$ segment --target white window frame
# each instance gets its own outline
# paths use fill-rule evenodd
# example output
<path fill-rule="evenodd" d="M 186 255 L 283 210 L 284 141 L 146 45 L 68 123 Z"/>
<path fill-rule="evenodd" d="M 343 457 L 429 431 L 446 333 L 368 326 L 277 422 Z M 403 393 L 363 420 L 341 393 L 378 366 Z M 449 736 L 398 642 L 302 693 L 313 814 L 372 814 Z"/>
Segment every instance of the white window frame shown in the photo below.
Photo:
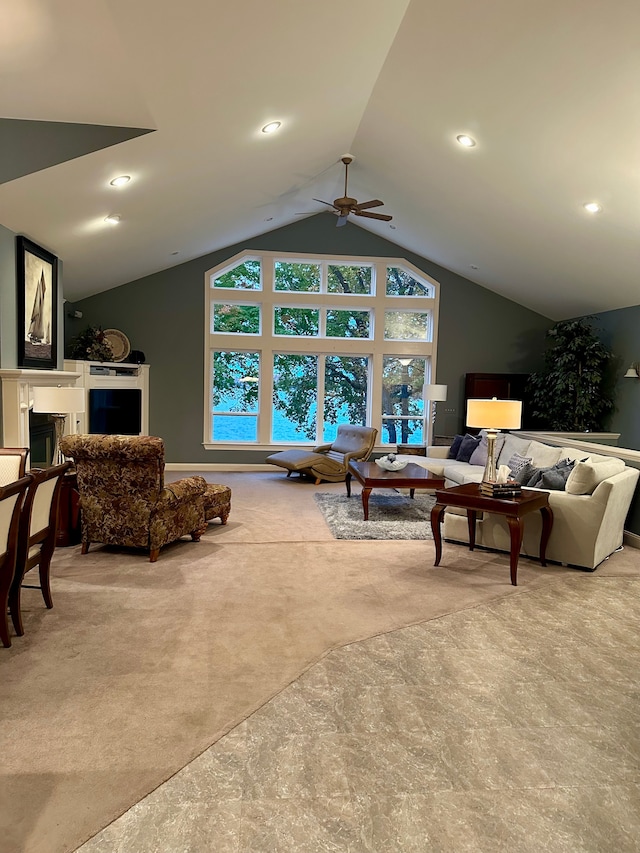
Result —
<path fill-rule="evenodd" d="M 328 255 L 314 253 L 307 256 L 269 251 L 258 252 L 247 249 L 206 272 L 204 278 L 205 299 L 204 322 L 204 379 L 203 446 L 209 450 L 267 450 L 294 446 L 291 442 L 281 443 L 270 442 L 274 353 L 355 356 L 369 356 L 370 382 L 368 398 L 368 423 L 378 429 L 378 448 L 389 450 L 393 445 L 382 443 L 382 365 L 384 356 L 427 358 L 430 376 L 425 376 L 425 385 L 436 376 L 436 364 L 440 287 L 438 282 L 403 258 L 388 258 Z M 211 410 L 212 368 L 211 351 L 216 350 L 234 350 L 238 348 L 261 352 L 261 380 L 259 394 L 258 441 L 226 443 L 212 441 L 212 414 Z M 343 338 L 278 336 L 274 334 L 274 306 L 285 304 L 292 307 L 321 308 L 321 332 L 326 309 L 343 310 L 350 308 L 370 311 L 370 338 Z M 261 334 L 211 333 L 213 302 L 261 305 Z M 431 321 L 431 341 L 400 341 L 384 339 L 384 311 L 430 312 Z M 321 293 L 274 290 L 274 274 L 275 261 L 321 265 Z M 347 266 L 373 265 L 372 294 L 340 294 L 327 292 L 327 265 Z M 213 287 L 213 280 L 247 260 L 261 260 L 262 290 L 249 290 Z M 386 295 L 386 268 L 395 266 L 405 268 L 409 274 L 433 287 L 433 297 Z M 424 402 L 424 441 L 430 444 L 432 427 L 429 401 Z M 299 447 L 309 447 L 312 443 L 304 442 Z M 245 336 L 246 346 L 239 343 Z"/>

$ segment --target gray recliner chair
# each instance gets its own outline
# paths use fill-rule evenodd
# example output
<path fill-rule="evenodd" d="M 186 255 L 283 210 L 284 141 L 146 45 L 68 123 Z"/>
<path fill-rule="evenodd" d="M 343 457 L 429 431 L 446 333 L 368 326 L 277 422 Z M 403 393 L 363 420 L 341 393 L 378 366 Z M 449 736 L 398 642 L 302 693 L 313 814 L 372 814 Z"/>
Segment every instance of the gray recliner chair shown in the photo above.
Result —
<path fill-rule="evenodd" d="M 267 457 L 265 461 L 286 469 L 288 478 L 294 471 L 303 476 L 312 477 L 317 485 L 323 481 L 336 482 L 344 481 L 350 460 L 367 460 L 374 447 L 378 429 L 370 427 L 342 424 L 338 426 L 336 439 L 330 444 L 320 445 L 312 450 L 294 449 L 274 453 Z"/>

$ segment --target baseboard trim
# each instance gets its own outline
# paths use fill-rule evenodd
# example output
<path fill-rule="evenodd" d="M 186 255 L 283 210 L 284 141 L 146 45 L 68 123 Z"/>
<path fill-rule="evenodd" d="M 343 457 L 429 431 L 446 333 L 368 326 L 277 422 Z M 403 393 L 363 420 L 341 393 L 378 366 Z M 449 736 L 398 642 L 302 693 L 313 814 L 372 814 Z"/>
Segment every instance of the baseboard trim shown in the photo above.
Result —
<path fill-rule="evenodd" d="M 199 472 L 204 471 L 267 471 L 276 472 L 277 468 L 271 464 L 245 463 L 165 463 L 165 470 L 176 471 L 195 471 Z M 283 469 L 278 470 L 282 473 Z"/>
<path fill-rule="evenodd" d="M 623 544 L 629 547 L 633 548 L 640 549 L 640 535 L 625 530 L 623 536 Z"/>

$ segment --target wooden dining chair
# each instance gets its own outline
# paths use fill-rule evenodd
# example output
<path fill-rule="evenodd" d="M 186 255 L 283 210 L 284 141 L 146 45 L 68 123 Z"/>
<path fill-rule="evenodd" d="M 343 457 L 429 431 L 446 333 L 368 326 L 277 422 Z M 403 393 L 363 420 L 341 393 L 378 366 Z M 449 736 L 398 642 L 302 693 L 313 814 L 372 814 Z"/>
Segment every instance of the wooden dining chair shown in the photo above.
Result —
<path fill-rule="evenodd" d="M 27 475 L 5 486 L 0 486 L 0 638 L 4 647 L 11 647 L 11 642 L 8 625 L 7 612 L 8 599 L 15 573 L 17 556 L 20 515 L 25 493 L 32 480 L 32 475 Z"/>
<path fill-rule="evenodd" d="M 45 604 L 49 610 L 53 607 L 50 585 L 50 565 L 52 556 L 55 549 L 61 485 L 63 476 L 71 466 L 71 462 L 67 462 L 43 470 L 32 469 L 31 474 L 32 480 L 27 489 L 20 515 L 16 566 L 9 596 L 9 608 L 16 634 L 21 637 L 24 633 L 21 612 L 21 590 L 24 585 L 30 588 L 40 588 Z M 35 566 L 39 567 L 39 586 L 24 583 L 24 577 Z"/>
<path fill-rule="evenodd" d="M 28 447 L 18 448 L 8 447 L 0 448 L 0 485 L 6 485 L 16 481 L 26 475 L 26 465 L 30 450 Z"/>

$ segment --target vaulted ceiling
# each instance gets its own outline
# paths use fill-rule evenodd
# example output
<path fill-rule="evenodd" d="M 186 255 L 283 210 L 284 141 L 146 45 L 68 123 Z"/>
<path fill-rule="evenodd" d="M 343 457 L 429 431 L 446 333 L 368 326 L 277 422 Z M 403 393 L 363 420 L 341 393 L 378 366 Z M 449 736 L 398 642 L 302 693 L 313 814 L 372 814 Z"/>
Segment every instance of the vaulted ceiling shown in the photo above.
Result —
<path fill-rule="evenodd" d="M 268 0 L 1 0 L 0 11 L 0 131 L 0 224 L 46 247 L 64 260 L 64 295 L 72 301 L 177 264 L 329 208 L 312 199 L 333 200 L 344 193 L 343 153 L 352 153 L 348 194 L 359 200 L 383 199 L 376 211 L 393 215 L 391 223 L 350 216 L 347 228 L 357 224 L 553 319 L 640 304 L 640 5 L 634 0 L 482 0 Z M 476 146 L 464 149 L 455 139 L 460 133 L 474 137 Z M 114 189 L 109 182 L 119 174 L 132 177 L 126 186 Z M 275 134 L 260 131 L 272 119 L 282 123 Z M 582 205 L 595 200 L 601 212 L 590 215 Z M 116 227 L 104 222 L 109 213 L 121 216 Z"/>

